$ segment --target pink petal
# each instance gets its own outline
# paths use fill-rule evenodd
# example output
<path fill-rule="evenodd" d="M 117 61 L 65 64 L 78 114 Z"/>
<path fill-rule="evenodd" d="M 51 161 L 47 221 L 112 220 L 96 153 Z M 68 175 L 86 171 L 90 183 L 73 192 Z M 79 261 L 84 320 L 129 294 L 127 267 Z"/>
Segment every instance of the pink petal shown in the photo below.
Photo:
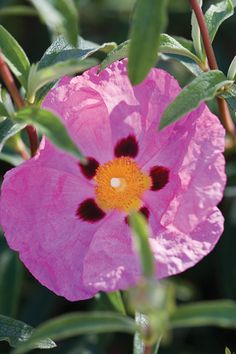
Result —
<path fill-rule="evenodd" d="M 91 224 L 80 221 L 76 215 L 77 208 L 81 201 L 94 195 L 93 188 L 87 184 L 81 179 L 65 172 L 58 171 L 52 168 L 42 167 L 31 163 L 13 170 L 6 174 L 3 184 L 0 209 L 1 221 L 4 232 L 10 247 L 20 253 L 20 257 L 26 266 L 41 283 L 56 293 L 65 297 L 70 300 L 75 300 L 88 298 L 94 295 L 96 291 L 89 289 L 83 284 L 82 275 L 84 258 L 94 233 L 101 223 Z"/>
<path fill-rule="evenodd" d="M 156 260 L 156 270 L 158 278 L 162 278 L 171 275 L 179 273 L 193 266 L 211 251 L 214 247 L 223 231 L 224 218 L 221 213 L 217 208 L 213 208 L 213 210 L 208 214 L 206 219 L 198 224 L 192 231 L 190 234 L 182 232 L 171 225 L 165 228 L 159 229 L 157 233 L 149 240 Z"/>
<path fill-rule="evenodd" d="M 112 148 L 110 123 L 107 108 L 100 94 L 95 90 L 89 87 L 86 81 L 80 76 L 79 84 L 74 83 L 72 79 L 69 84 L 59 84 L 56 88 L 52 89 L 46 97 L 43 103 L 44 107 L 56 113 L 64 122 L 72 138 L 86 156 L 95 158 L 98 162 L 102 163 L 112 158 Z"/>
<path fill-rule="evenodd" d="M 114 212 L 110 216 L 106 223 L 103 224 L 94 235 L 88 251 L 84 261 L 84 271 L 83 280 L 86 285 L 98 291 L 114 291 L 120 289 L 126 289 L 136 283 L 140 272 L 136 254 L 133 249 L 132 237 L 131 235 L 129 226 L 125 223 L 125 215 L 122 213 Z"/>
<path fill-rule="evenodd" d="M 158 205 L 161 199 L 161 209 L 156 210 L 156 217 L 163 215 L 161 222 L 164 225 L 172 224 L 180 230 L 184 232 L 191 232 L 199 222 L 205 218 L 213 207 L 219 203 L 222 197 L 226 179 L 225 170 L 225 161 L 222 153 L 224 150 L 224 130 L 217 117 L 213 115 L 205 105 L 201 105 L 198 110 L 192 112 L 185 124 L 175 124 L 172 132 L 164 148 L 157 152 L 156 156 L 144 166 L 144 170 L 148 171 L 152 165 L 160 165 L 170 168 L 170 175 L 169 182 L 162 190 L 157 192 L 156 197 L 151 193 L 146 194 L 144 198 L 147 203 L 153 203 L 155 199 Z M 170 190 L 176 190 L 170 199 Z M 178 188 L 174 187 L 178 184 Z"/>

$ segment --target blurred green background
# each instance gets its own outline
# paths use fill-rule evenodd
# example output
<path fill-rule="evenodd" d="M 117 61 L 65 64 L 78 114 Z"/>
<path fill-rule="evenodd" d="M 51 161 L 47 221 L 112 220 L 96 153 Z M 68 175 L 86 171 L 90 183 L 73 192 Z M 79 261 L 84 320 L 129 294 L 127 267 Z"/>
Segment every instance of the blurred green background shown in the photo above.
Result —
<path fill-rule="evenodd" d="M 236 156 L 229 153 L 227 159 L 228 184 L 220 207 L 225 217 L 225 231 L 214 251 L 195 267 L 178 276 L 171 278 L 174 285 L 179 303 L 190 301 L 218 299 L 236 299 Z M 0 239 L 0 313 L 14 317 L 34 326 L 48 319 L 69 311 L 104 309 L 113 309 L 104 296 L 99 296 L 94 300 L 71 303 L 55 295 L 39 284 L 19 262 L 17 256 L 7 248 L 4 239 L 1 234 Z M 101 44 L 108 41 L 113 41 L 120 43 L 127 39 L 132 11 L 135 0 L 77 0 L 80 17 L 80 33 L 84 38 Z M 208 328 L 177 330 L 170 334 L 164 341 L 159 354 L 223 354 L 225 346 L 236 352 L 236 331 L 226 330 L 213 328 Z M 17 39 L 24 49 L 32 62 L 38 61 L 50 44 L 51 39 L 46 27 L 41 23 L 37 16 L 14 16 L 4 15 L 5 6 L 18 5 L 29 5 L 28 1 L 0 0 L 0 23 Z M 75 354 L 127 354 L 132 352 L 132 340 L 131 336 L 119 334 L 80 337 L 62 342 L 58 348 L 51 350 L 52 353 Z M 226 73 L 231 60 L 235 54 L 236 42 L 235 30 L 236 26 L 236 15 L 226 21 L 220 29 L 214 42 L 214 46 L 220 68 Z M 190 11 L 187 0 L 169 0 L 169 22 L 167 33 L 189 38 L 191 33 L 190 18 Z M 181 65 L 174 62 L 160 62 L 159 64 L 175 75 L 182 85 L 188 82 L 192 77 Z M 1 178 L 13 166 L 0 161 Z M 0 353 L 5 354 L 11 351 L 5 342 L 0 342 Z M 204 8 L 208 7 L 210 2 L 204 0 Z M 214 104 L 210 106 L 215 110 Z"/>

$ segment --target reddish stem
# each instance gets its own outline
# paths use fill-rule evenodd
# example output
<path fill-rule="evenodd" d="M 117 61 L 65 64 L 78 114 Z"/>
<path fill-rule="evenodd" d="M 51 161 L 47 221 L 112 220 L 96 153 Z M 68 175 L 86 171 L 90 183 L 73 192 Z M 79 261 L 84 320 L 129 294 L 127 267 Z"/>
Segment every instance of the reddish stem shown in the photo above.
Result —
<path fill-rule="evenodd" d="M 144 354 L 151 354 L 152 350 L 152 347 L 150 346 L 145 346 L 144 350 Z"/>
<path fill-rule="evenodd" d="M 209 67 L 212 70 L 217 70 L 218 66 L 212 45 L 208 29 L 206 23 L 204 15 L 200 6 L 197 0 L 189 0 L 189 1 L 197 19 L 201 34 L 205 50 L 208 61 Z M 230 135 L 236 142 L 236 130 L 227 105 L 226 101 L 222 98 L 217 98 L 218 107 L 222 121 L 226 130 Z"/>
<path fill-rule="evenodd" d="M 18 109 L 22 108 L 25 105 L 23 100 L 17 88 L 12 75 L 10 71 L 1 54 L 0 52 L 0 74 L 15 104 Z M 29 124 L 26 128 L 26 129 L 29 139 L 31 152 L 31 156 L 33 156 L 36 154 L 38 147 L 38 139 L 36 131 L 34 127 L 30 125 Z"/>

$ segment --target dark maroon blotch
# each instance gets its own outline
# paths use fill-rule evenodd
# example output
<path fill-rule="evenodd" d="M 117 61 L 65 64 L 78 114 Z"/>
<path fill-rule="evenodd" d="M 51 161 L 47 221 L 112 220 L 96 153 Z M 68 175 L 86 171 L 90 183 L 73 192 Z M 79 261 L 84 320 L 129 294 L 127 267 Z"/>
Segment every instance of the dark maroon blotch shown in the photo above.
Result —
<path fill-rule="evenodd" d="M 85 200 L 79 205 L 76 214 L 81 220 L 86 221 L 93 223 L 99 221 L 106 215 L 104 211 L 98 207 L 98 206 L 94 200 L 95 199 L 90 198 Z"/>
<path fill-rule="evenodd" d="M 125 156 L 134 158 L 137 156 L 138 152 L 139 149 L 137 140 L 136 140 L 135 136 L 131 135 L 127 136 L 129 137 L 124 138 L 117 142 L 117 143 L 114 150 L 114 155 L 117 157 Z"/>
<path fill-rule="evenodd" d="M 154 166 L 150 171 L 150 176 L 152 180 L 152 185 L 151 190 L 156 191 L 162 189 L 169 181 L 169 169 L 165 167 L 161 166 Z"/>
<path fill-rule="evenodd" d="M 148 220 L 149 218 L 150 213 L 147 207 L 144 206 L 140 208 L 139 212 Z"/>
<path fill-rule="evenodd" d="M 87 161 L 86 164 L 79 163 L 79 166 L 81 171 L 86 178 L 91 179 L 95 176 L 97 168 L 99 167 L 99 164 L 96 159 L 95 159 L 91 157 L 87 157 Z"/>

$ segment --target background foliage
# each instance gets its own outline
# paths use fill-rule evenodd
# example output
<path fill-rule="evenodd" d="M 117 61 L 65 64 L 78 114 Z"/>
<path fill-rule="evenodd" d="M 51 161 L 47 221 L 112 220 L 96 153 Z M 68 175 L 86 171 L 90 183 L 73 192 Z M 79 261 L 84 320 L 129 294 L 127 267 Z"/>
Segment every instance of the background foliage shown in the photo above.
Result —
<path fill-rule="evenodd" d="M 225 191 L 225 196 L 220 206 L 226 220 L 225 225 L 225 231 L 214 251 L 195 267 L 182 274 L 169 279 L 168 286 L 176 297 L 178 304 L 204 300 L 236 299 L 236 260 L 235 256 L 236 242 L 236 179 L 235 154 L 228 152 L 227 157 L 228 186 Z M 117 301 L 111 302 L 103 293 L 92 300 L 72 303 L 56 296 L 38 283 L 20 263 L 16 254 L 9 250 L 1 234 L 0 239 L 0 314 L 14 317 L 32 326 L 36 326 L 53 317 L 73 311 L 92 311 L 115 310 L 114 303 L 117 307 Z M 80 33 L 85 39 L 100 43 L 115 41 L 119 44 L 127 39 L 131 15 L 135 0 L 76 0 L 80 10 Z M 217 354 L 224 353 L 226 345 L 236 353 L 236 341 L 235 330 L 211 327 L 189 328 L 176 329 L 168 333 L 164 338 L 159 353 L 164 354 Z M 32 63 L 38 61 L 49 46 L 52 39 L 46 27 L 32 11 L 15 14 L 11 14 L 6 11 L 8 5 L 28 5 L 28 1 L 0 0 L 0 23 L 14 36 L 24 49 Z M 80 336 L 60 342 L 60 347 L 51 350 L 52 353 L 75 354 L 105 354 L 132 353 L 132 337 L 127 334 L 119 334 L 107 333 L 105 334 Z M 235 54 L 236 42 L 235 30 L 236 22 L 236 15 L 225 22 L 217 34 L 214 46 L 220 68 L 226 73 L 229 65 Z M 166 33 L 189 38 L 191 33 L 190 22 L 191 12 L 186 0 L 171 0 L 169 6 L 169 21 Z M 160 61 L 157 65 L 164 67 L 176 77 L 182 86 L 191 79 L 191 74 L 177 62 L 171 61 Z M 1 178 L 13 165 L 0 160 Z M 11 352 L 7 342 L 0 342 L 0 353 L 5 354 Z M 225 311 L 234 315 L 229 305 L 225 304 Z M 210 102 L 211 109 L 216 110 L 215 104 Z M 204 1 L 204 7 L 208 7 L 209 1 Z M 104 53 L 99 53 L 100 57 L 104 57 Z M 11 149 L 9 142 L 6 149 Z M 41 351 L 37 349 L 35 353 Z"/>

